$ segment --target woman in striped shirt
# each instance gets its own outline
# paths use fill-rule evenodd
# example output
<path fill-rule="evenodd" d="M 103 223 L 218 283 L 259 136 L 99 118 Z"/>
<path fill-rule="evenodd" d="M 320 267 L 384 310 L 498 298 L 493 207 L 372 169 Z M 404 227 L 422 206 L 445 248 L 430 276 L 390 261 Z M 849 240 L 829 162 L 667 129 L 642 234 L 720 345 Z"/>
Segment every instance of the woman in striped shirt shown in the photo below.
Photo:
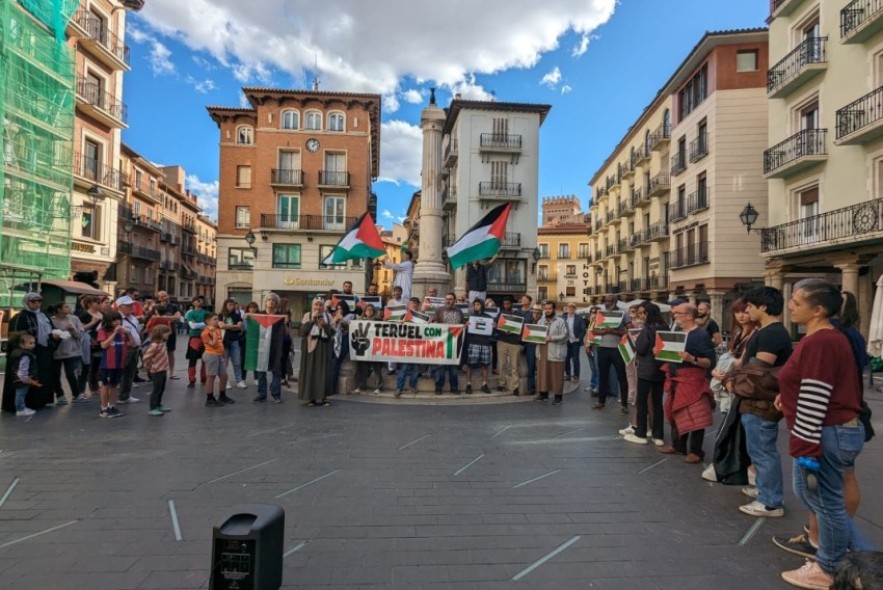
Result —
<path fill-rule="evenodd" d="M 854 468 L 855 461 L 863 446 L 865 432 L 858 417 L 862 395 L 862 387 L 857 363 L 849 340 L 831 321 L 841 308 L 842 296 L 836 285 L 819 279 L 806 279 L 795 284 L 788 307 L 792 321 L 806 327 L 806 334 L 779 372 L 780 392 L 775 405 L 784 413 L 789 431 L 789 451 L 794 460 L 793 485 L 795 493 L 816 516 L 819 524 L 820 540 L 815 562 L 809 561 L 799 569 L 781 573 L 787 583 L 803 588 L 828 588 L 833 581 L 834 568 L 845 556 L 850 542 L 862 537 L 846 510 L 843 491 L 844 473 Z M 798 459 L 810 459 L 809 465 L 798 463 Z"/>

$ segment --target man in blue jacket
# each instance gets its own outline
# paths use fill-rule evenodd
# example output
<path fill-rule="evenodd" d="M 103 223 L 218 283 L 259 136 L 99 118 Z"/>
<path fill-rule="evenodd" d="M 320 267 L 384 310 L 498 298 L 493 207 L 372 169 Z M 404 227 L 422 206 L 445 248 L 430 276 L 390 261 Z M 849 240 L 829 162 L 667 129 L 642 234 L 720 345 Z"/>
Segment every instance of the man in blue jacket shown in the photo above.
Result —
<path fill-rule="evenodd" d="M 585 338 L 587 330 L 587 322 L 585 318 L 576 314 L 576 307 L 572 302 L 566 306 L 566 314 L 564 317 L 568 327 L 568 332 L 567 353 L 565 363 L 565 372 L 564 381 L 574 381 L 579 382 L 580 378 L 580 354 L 582 343 Z"/>

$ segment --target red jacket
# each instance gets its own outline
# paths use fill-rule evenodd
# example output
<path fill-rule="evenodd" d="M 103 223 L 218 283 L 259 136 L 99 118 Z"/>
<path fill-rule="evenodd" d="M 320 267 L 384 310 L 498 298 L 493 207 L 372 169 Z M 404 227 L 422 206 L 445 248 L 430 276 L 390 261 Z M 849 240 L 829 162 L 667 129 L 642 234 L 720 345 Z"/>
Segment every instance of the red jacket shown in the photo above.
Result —
<path fill-rule="evenodd" d="M 675 424 L 679 434 L 683 434 L 704 429 L 713 425 L 713 394 L 710 389 L 705 369 L 698 367 L 692 367 L 680 366 L 675 376 L 670 376 L 666 366 L 663 366 L 667 376 L 665 390 L 673 393 L 666 397 L 664 407 L 666 417 Z"/>

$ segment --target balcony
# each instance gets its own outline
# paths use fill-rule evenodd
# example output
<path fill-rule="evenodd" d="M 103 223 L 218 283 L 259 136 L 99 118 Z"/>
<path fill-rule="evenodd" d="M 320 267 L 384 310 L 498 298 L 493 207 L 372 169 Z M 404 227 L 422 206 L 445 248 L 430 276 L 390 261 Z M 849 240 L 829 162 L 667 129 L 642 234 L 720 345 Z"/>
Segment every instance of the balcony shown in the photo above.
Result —
<path fill-rule="evenodd" d="M 803 2 L 803 0 L 771 0 L 770 5 L 770 14 L 772 18 L 786 16 L 794 12 Z"/>
<path fill-rule="evenodd" d="M 670 124 L 667 125 L 664 123 L 659 125 L 650 137 L 650 148 L 654 151 L 661 150 L 666 146 L 667 146 L 670 140 L 671 130 Z"/>
<path fill-rule="evenodd" d="M 606 212 L 605 219 L 607 224 L 609 224 L 613 222 L 616 218 L 616 216 L 613 210 L 607 210 Z"/>
<path fill-rule="evenodd" d="M 197 232 L 194 222 L 188 221 L 181 224 L 181 228 L 187 233 L 196 234 Z M 185 243 L 185 247 L 187 246 Z"/>
<path fill-rule="evenodd" d="M 118 36 L 109 30 L 107 22 L 93 14 L 83 8 L 79 8 L 72 19 L 84 34 L 77 41 L 78 45 L 85 47 L 100 61 L 112 69 L 130 71 L 130 51 L 128 46 L 124 44 Z"/>
<path fill-rule="evenodd" d="M 653 275 L 650 279 L 650 286 L 651 290 L 667 290 L 669 282 L 668 277 L 668 271 L 670 267 L 668 262 L 669 258 L 668 257 L 669 253 L 665 252 L 665 260 L 663 268 L 663 274 L 659 275 Z"/>
<path fill-rule="evenodd" d="M 163 231 L 162 233 L 161 231 L 160 239 L 162 243 L 170 243 L 172 240 L 173 236 L 171 233 Z"/>
<path fill-rule="evenodd" d="M 479 196 L 486 199 L 503 200 L 512 200 L 510 199 L 521 197 L 522 193 L 522 184 L 506 182 L 491 181 L 489 182 L 479 182 Z"/>
<path fill-rule="evenodd" d="M 650 189 L 650 185 L 646 185 L 638 191 L 641 203 L 649 203 L 652 199 L 652 197 Z"/>
<path fill-rule="evenodd" d="M 179 269 L 178 269 L 182 279 L 187 280 L 193 280 L 198 277 L 198 273 L 186 265 L 185 264 L 181 264 Z M 250 264 L 247 269 L 251 269 L 254 267 Z M 231 270 L 236 267 L 233 265 L 231 265 Z"/>
<path fill-rule="evenodd" d="M 340 171 L 333 171 L 321 170 L 319 173 L 318 187 L 323 188 L 349 189 L 350 185 L 350 175 L 348 172 Z"/>
<path fill-rule="evenodd" d="M 866 143 L 883 135 L 883 87 L 880 87 L 836 112 L 836 136 L 835 145 L 852 145 Z"/>
<path fill-rule="evenodd" d="M 701 188 L 688 195 L 686 207 L 688 216 L 700 212 L 709 208 L 708 188 Z"/>
<path fill-rule="evenodd" d="M 506 248 L 520 248 L 522 244 L 521 233 L 517 232 L 505 232 L 503 238 L 502 242 L 501 247 Z"/>
<path fill-rule="evenodd" d="M 635 233 L 626 238 L 626 249 L 632 250 L 638 247 L 642 244 L 642 233 L 640 230 L 636 230 Z"/>
<path fill-rule="evenodd" d="M 596 232 L 600 231 L 603 225 L 603 223 L 600 217 L 596 217 L 594 220 L 593 226 L 595 231 Z"/>
<path fill-rule="evenodd" d="M 113 128 L 127 128 L 127 108 L 125 104 L 117 101 L 113 95 L 105 91 L 100 84 L 91 81 L 85 78 L 77 77 L 76 90 L 77 107 L 83 112 L 103 124 Z"/>
<path fill-rule="evenodd" d="M 490 133 L 482 133 L 480 136 L 480 151 L 499 152 L 520 152 L 522 148 L 522 135 Z"/>
<path fill-rule="evenodd" d="M 674 222 L 679 221 L 687 218 L 687 210 L 686 203 L 677 201 L 669 204 L 669 221 Z"/>
<path fill-rule="evenodd" d="M 639 148 L 637 148 L 632 156 L 632 166 L 640 166 L 649 161 L 651 156 L 651 150 L 646 147 L 642 144 Z"/>
<path fill-rule="evenodd" d="M 303 187 L 303 171 L 299 169 L 271 169 L 271 176 L 270 183 L 272 186 L 295 187 Z"/>
<path fill-rule="evenodd" d="M 879 0 L 853 0 L 840 11 L 840 27 L 841 43 L 862 43 L 883 30 L 883 3 Z"/>
<path fill-rule="evenodd" d="M 620 174 L 614 174 L 609 176 L 606 181 L 609 192 L 620 187 L 622 178 Z"/>
<path fill-rule="evenodd" d="M 629 199 L 630 207 L 632 211 L 639 206 L 642 200 L 642 189 L 638 188 L 633 188 Z"/>
<path fill-rule="evenodd" d="M 153 249 L 135 245 L 128 241 L 119 241 L 118 246 L 119 252 L 131 257 L 155 262 L 159 262 L 161 259 L 161 255 L 159 251 Z"/>
<path fill-rule="evenodd" d="M 133 179 L 129 181 L 129 184 L 137 195 L 159 204 L 162 204 L 162 196 L 155 183 L 151 183 L 142 178 L 140 182 L 135 182 Z"/>
<path fill-rule="evenodd" d="M 278 230 L 295 231 L 341 233 L 346 232 L 355 222 L 357 218 L 353 217 L 315 215 L 261 214 L 260 230 Z"/>
<path fill-rule="evenodd" d="M 442 195 L 442 200 L 444 210 L 451 210 L 456 208 L 457 204 L 457 186 L 450 186 L 446 187 Z"/>
<path fill-rule="evenodd" d="M 596 261 L 600 261 L 605 257 L 603 254 L 601 249 L 599 249 L 594 251 L 594 258 L 592 258 Z"/>
<path fill-rule="evenodd" d="M 626 238 L 619 240 L 617 244 L 617 249 L 620 254 L 624 253 L 634 248 L 634 246 L 630 239 Z"/>
<path fill-rule="evenodd" d="M 625 162 L 621 165 L 622 175 L 622 179 L 626 180 L 634 176 L 635 172 L 635 165 L 630 161 Z"/>
<path fill-rule="evenodd" d="M 694 243 L 670 252 L 670 268 L 675 269 L 705 264 L 709 263 L 709 243 L 705 241 Z"/>
<path fill-rule="evenodd" d="M 648 242 L 658 241 L 669 238 L 669 228 L 667 224 L 662 222 L 658 222 L 653 224 L 644 230 L 645 241 Z"/>
<path fill-rule="evenodd" d="M 453 167 L 457 163 L 458 157 L 458 140 L 454 138 L 451 138 L 445 150 L 444 157 L 444 167 L 449 168 Z"/>
<path fill-rule="evenodd" d="M 162 234 L 162 226 L 161 222 L 155 220 L 144 214 L 135 214 L 131 208 L 127 205 L 118 205 L 118 217 L 124 222 L 128 221 L 133 224 L 133 228 L 140 228 L 145 229 Z"/>
<path fill-rule="evenodd" d="M 648 192 L 648 196 L 652 197 L 665 195 L 671 189 L 671 179 L 669 174 L 662 172 L 651 178 L 650 185 L 650 189 Z"/>
<path fill-rule="evenodd" d="M 198 262 L 208 265 L 216 265 L 216 258 L 198 252 L 197 257 Z"/>
<path fill-rule="evenodd" d="M 161 260 L 160 265 L 160 270 L 171 271 L 175 271 L 175 264 L 173 260 L 169 259 L 164 259 L 166 260 Z"/>
<path fill-rule="evenodd" d="M 783 98 L 807 81 L 822 73 L 827 67 L 827 57 L 826 53 L 827 37 L 811 37 L 803 41 L 768 71 L 767 82 L 768 98 Z"/>
<path fill-rule="evenodd" d="M 695 163 L 708 155 L 708 142 L 707 133 L 703 133 L 690 142 L 689 147 L 689 159 L 690 163 Z"/>
<path fill-rule="evenodd" d="M 687 166 L 687 160 L 686 153 L 678 153 L 671 157 L 671 166 L 670 170 L 671 176 L 676 176 L 685 171 Z"/>
<path fill-rule="evenodd" d="M 123 187 L 122 176 L 118 170 L 106 166 L 101 162 L 93 158 L 86 157 L 82 154 L 75 152 L 73 170 L 75 183 L 82 187 L 89 188 L 96 184 L 106 187 L 118 192 L 123 192 Z"/>
<path fill-rule="evenodd" d="M 827 129 L 807 129 L 801 131 L 769 149 L 764 152 L 764 177 L 769 178 L 783 178 L 791 175 L 798 171 L 818 164 L 827 160 L 827 154 L 825 141 Z"/>
<path fill-rule="evenodd" d="M 771 227 L 762 229 L 761 252 L 775 252 L 791 249 L 798 249 L 802 252 L 808 249 L 831 247 L 839 245 L 857 246 L 860 242 L 879 241 L 883 235 L 883 198 L 879 198 L 835 210 Z"/>

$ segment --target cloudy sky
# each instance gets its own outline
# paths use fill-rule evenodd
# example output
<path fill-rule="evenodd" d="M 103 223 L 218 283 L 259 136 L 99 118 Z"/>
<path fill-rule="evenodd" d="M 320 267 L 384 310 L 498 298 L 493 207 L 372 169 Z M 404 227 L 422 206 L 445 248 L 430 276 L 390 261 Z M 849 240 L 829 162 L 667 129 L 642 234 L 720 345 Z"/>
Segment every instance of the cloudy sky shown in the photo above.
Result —
<path fill-rule="evenodd" d="M 768 0 L 544 0 L 452 0 L 431 3 L 420 0 L 187 0 L 148 0 L 145 9 L 127 20 L 127 42 L 132 48 L 132 71 L 126 75 L 125 90 L 130 126 L 122 139 L 150 160 L 166 165 L 179 163 L 187 170 L 189 187 L 202 197 L 207 212 L 217 215 L 218 134 L 204 107 L 208 104 L 238 106 L 244 101 L 239 88 L 248 85 L 306 88 L 317 74 L 323 90 L 371 91 L 383 95 L 381 182 L 376 183 L 381 221 L 388 223 L 402 216 L 412 193 L 420 186 L 420 146 L 419 115 L 428 98 L 428 88 L 437 85 L 439 102 L 445 106 L 456 92 L 467 98 L 552 104 L 552 110 L 541 133 L 540 197 L 575 193 L 587 206 L 589 191 L 586 183 L 637 116 L 705 31 L 762 26 L 769 7 Z"/>

